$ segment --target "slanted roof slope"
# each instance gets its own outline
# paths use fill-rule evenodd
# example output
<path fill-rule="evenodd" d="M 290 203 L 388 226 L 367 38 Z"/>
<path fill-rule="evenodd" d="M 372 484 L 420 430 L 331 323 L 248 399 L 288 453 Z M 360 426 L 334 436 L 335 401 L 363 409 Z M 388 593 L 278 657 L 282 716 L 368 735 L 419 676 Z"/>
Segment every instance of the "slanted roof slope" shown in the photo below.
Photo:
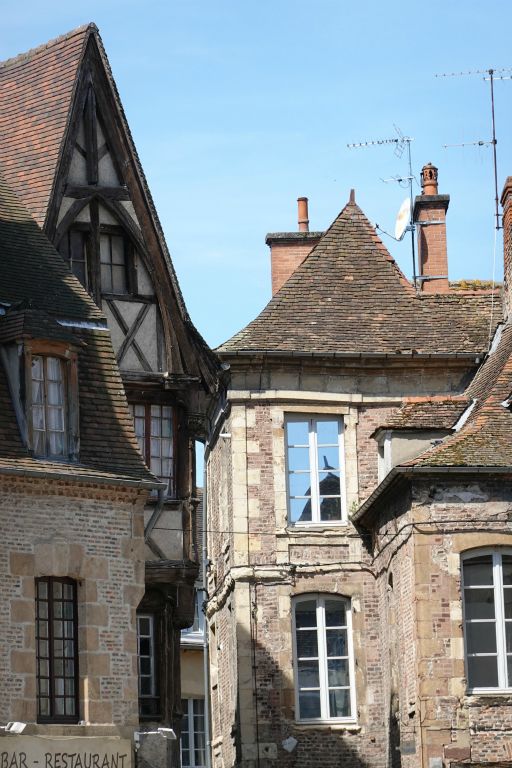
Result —
<path fill-rule="evenodd" d="M 226 356 L 235 353 L 257 351 L 329 354 L 404 354 L 479 353 L 487 348 L 492 297 L 492 293 L 458 293 L 419 296 L 402 273 L 364 214 L 354 201 L 350 200 L 316 246 L 255 320 L 218 348 L 218 352 Z"/>

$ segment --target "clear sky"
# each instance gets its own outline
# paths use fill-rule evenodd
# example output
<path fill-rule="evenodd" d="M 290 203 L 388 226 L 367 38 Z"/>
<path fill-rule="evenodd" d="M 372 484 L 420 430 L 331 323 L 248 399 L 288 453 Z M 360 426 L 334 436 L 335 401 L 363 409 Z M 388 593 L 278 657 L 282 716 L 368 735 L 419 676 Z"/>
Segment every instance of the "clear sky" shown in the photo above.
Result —
<path fill-rule="evenodd" d="M 388 145 L 349 151 L 346 143 L 394 136 L 393 123 L 411 137 L 415 176 L 429 160 L 439 167 L 440 192 L 452 195 L 447 220 L 450 278 L 492 278 L 494 187 L 490 146 L 443 149 L 443 145 L 490 139 L 489 85 L 479 75 L 439 79 L 437 73 L 512 66 L 510 39 L 512 4 L 509 0 L 435 0 L 394 4 L 371 0 L 355 3 L 344 0 L 215 0 L 73 0 L 24 0 L 1 9 L 0 58 L 8 58 L 91 20 L 100 30 L 192 319 L 211 346 L 219 344 L 256 316 L 270 298 L 270 271 L 266 232 L 296 230 L 296 197 L 310 197 L 310 229 L 325 229 L 346 203 L 351 186 L 356 189 L 356 199 L 371 221 L 392 232 L 395 216 L 407 191 L 380 179 L 407 174 L 405 157 L 399 160 Z M 500 194 L 506 176 L 512 173 L 512 80 L 495 83 Z M 410 240 L 399 243 L 383 238 L 407 276 L 411 275 Z M 496 277 L 501 280 L 501 242 L 499 238 Z"/>

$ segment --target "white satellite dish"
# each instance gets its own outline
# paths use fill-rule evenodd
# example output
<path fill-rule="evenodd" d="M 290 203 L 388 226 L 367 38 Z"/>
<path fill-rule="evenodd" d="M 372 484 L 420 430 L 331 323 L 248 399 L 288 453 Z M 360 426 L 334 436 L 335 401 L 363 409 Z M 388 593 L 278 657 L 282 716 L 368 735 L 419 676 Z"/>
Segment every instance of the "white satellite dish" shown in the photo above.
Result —
<path fill-rule="evenodd" d="M 407 197 L 403 202 L 398 212 L 395 224 L 395 238 L 398 240 L 402 240 L 407 227 L 409 223 L 410 216 L 411 206 L 410 198 Z"/>

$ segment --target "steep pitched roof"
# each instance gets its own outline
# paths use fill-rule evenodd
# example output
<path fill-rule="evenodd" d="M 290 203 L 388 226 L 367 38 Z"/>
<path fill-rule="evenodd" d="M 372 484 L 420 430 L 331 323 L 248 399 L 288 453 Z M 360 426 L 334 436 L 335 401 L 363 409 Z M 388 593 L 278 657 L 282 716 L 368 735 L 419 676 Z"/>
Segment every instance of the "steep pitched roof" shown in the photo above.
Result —
<path fill-rule="evenodd" d="M 0 302 L 5 313 L 0 318 L 0 344 L 23 338 L 49 339 L 67 342 L 78 350 L 78 375 L 80 426 L 80 460 L 79 464 L 33 458 L 23 443 L 8 385 L 6 370 L 0 361 L 0 471 L 56 475 L 119 481 L 133 481 L 155 486 L 158 482 L 145 466 L 133 430 L 133 420 L 130 414 L 110 337 L 101 314 L 79 282 L 70 272 L 60 256 L 5 182 L 0 177 Z"/>
<path fill-rule="evenodd" d="M 89 34 L 95 29 L 94 25 L 86 25 L 19 56 L 0 63 L 0 160 L 3 172 L 8 182 L 24 202 L 31 214 L 40 226 L 44 224 L 67 128 L 77 82 L 77 72 Z"/>
<path fill-rule="evenodd" d="M 482 292 L 469 294 L 457 293 L 419 296 L 404 276 L 357 204 L 350 200 L 317 245 L 255 320 L 216 350 L 227 357 L 233 353 L 256 351 L 307 353 L 403 354 L 476 353 L 487 349 L 492 294 Z"/>
<path fill-rule="evenodd" d="M 474 399 L 474 405 L 468 413 L 467 421 L 458 432 L 450 436 L 440 445 L 424 453 L 404 466 L 432 467 L 512 467 L 512 417 L 510 401 L 512 393 L 512 325 L 507 325 L 503 329 L 499 345 L 489 356 L 477 374 L 467 391 L 468 396 Z"/>

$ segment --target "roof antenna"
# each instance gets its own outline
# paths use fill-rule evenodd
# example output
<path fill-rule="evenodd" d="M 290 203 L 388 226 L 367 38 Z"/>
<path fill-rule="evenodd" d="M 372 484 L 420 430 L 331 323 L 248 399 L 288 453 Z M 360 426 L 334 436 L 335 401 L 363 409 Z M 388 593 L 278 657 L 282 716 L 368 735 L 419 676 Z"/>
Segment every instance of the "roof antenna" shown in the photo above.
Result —
<path fill-rule="evenodd" d="M 484 75 L 483 80 L 490 83 L 491 122 L 492 128 L 492 139 L 487 141 L 481 140 L 456 144 L 445 144 L 443 148 L 455 147 L 492 145 L 493 151 L 494 186 L 495 196 L 495 226 L 493 255 L 492 280 L 492 294 L 491 309 L 489 325 L 489 345 L 491 340 L 494 309 L 494 296 L 495 280 L 496 258 L 497 234 L 499 229 L 503 227 L 500 224 L 499 208 L 498 185 L 497 158 L 497 148 L 494 91 L 494 80 L 512 80 L 511 74 L 502 74 L 512 72 L 512 68 L 490 68 L 486 70 L 473 70 L 464 72 L 444 73 L 436 74 L 435 77 L 454 77 L 478 74 Z"/>
<path fill-rule="evenodd" d="M 394 128 L 397 134 L 396 138 L 385 138 L 356 143 L 347 144 L 347 148 L 363 148 L 391 144 L 395 145 L 394 153 L 397 158 L 401 159 L 407 147 L 408 171 L 408 175 L 405 177 L 396 176 L 389 179 L 382 179 L 386 183 L 393 181 L 398 183 L 401 186 L 409 187 L 409 198 L 403 202 L 397 217 L 395 228 L 395 237 L 376 225 L 377 229 L 398 241 L 402 240 L 406 231 L 411 231 L 411 242 L 413 277 L 413 283 L 416 287 L 417 280 L 414 236 L 415 228 L 413 218 L 413 205 L 412 184 L 415 179 L 412 170 L 411 147 L 411 143 L 414 139 L 408 136 L 404 136 L 398 125 L 394 124 Z M 407 211 L 408 213 L 408 223 L 407 220 Z"/>

